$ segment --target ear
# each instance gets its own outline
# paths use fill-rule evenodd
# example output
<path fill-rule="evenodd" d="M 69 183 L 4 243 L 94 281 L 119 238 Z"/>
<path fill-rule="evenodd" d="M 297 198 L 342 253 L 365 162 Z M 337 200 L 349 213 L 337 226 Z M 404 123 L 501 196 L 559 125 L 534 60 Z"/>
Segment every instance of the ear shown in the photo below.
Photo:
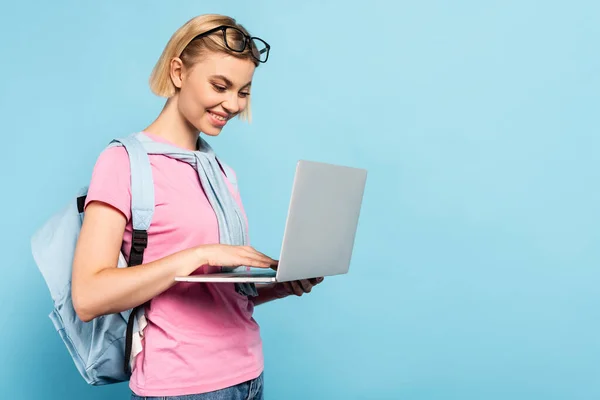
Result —
<path fill-rule="evenodd" d="M 177 89 L 181 89 L 183 77 L 183 64 L 180 58 L 176 57 L 171 60 L 170 65 L 170 77 L 173 84 Z"/>

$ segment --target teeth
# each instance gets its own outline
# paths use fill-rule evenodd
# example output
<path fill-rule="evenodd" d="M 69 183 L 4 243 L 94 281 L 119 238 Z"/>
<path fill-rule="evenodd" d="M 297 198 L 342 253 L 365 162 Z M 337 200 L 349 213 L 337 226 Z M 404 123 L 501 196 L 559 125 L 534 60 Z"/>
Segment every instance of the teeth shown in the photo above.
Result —
<path fill-rule="evenodd" d="M 217 119 L 223 121 L 227 120 L 225 119 L 227 118 L 218 115 L 211 112 L 210 112 L 212 116 L 213 116 Z"/>

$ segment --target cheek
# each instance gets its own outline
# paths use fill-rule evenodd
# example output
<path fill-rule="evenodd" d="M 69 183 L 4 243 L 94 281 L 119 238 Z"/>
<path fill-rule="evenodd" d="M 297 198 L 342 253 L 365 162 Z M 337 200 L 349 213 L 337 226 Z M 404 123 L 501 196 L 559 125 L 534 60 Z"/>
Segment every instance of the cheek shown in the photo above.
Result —
<path fill-rule="evenodd" d="M 203 93 L 201 89 L 196 89 L 188 87 L 183 87 L 180 93 L 179 100 L 179 107 L 180 111 L 188 120 L 192 121 L 200 117 L 209 106 L 206 104 L 209 97 L 208 93 Z"/>
<path fill-rule="evenodd" d="M 245 109 L 247 108 L 249 101 L 249 97 L 244 97 L 246 98 L 239 98 L 238 103 L 240 108 L 240 112 Z"/>

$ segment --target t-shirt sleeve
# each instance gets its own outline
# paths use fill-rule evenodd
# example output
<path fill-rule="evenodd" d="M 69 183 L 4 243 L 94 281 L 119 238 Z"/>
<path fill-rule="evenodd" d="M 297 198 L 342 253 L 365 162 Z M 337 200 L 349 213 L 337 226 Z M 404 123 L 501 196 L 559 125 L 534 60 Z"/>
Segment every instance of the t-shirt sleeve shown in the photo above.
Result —
<path fill-rule="evenodd" d="M 131 216 L 131 201 L 130 168 L 128 155 L 125 148 L 119 146 L 106 148 L 98 158 L 94 167 L 89 185 L 85 206 L 86 206 L 92 201 L 101 201 L 119 210 L 129 221 Z"/>

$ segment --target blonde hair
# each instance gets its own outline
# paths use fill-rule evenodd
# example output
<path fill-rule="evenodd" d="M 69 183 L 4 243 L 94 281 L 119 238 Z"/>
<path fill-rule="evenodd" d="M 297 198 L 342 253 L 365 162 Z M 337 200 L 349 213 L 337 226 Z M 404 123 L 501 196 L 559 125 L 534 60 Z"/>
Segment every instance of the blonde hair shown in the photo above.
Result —
<path fill-rule="evenodd" d="M 257 67 L 259 63 L 252 56 L 249 47 L 243 52 L 235 52 L 228 49 L 225 45 L 222 38 L 217 35 L 211 35 L 192 41 L 197 35 L 221 25 L 236 27 L 248 36 L 248 31 L 234 19 L 227 16 L 215 14 L 204 14 L 196 17 L 188 21 L 175 32 L 170 39 L 153 69 L 149 82 L 151 91 L 158 96 L 169 98 L 176 94 L 176 88 L 173 84 L 170 77 L 170 63 L 173 58 L 179 57 L 185 67 L 190 67 L 201 59 L 201 54 L 207 50 L 225 53 L 238 58 L 251 60 Z M 250 99 L 248 98 L 247 106 L 242 111 L 239 116 L 243 120 L 251 121 Z"/>

